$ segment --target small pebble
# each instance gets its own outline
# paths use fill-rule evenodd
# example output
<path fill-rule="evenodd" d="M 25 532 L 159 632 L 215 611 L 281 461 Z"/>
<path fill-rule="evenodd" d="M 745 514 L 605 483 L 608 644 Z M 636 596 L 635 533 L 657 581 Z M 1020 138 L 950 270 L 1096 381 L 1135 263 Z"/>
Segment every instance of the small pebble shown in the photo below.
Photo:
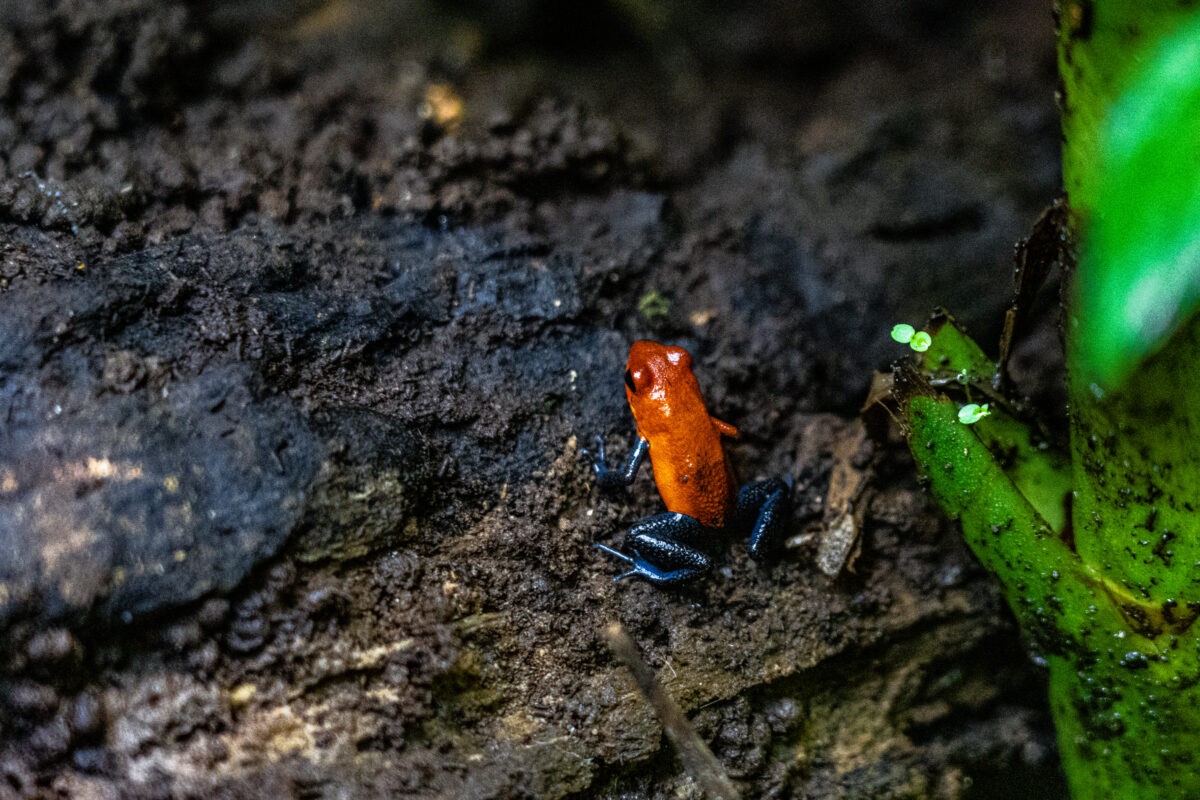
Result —
<path fill-rule="evenodd" d="M 206 629 L 211 630 L 215 629 L 222 625 L 229 613 L 230 605 L 228 601 L 222 598 L 213 598 L 204 602 L 196 615 L 197 622 Z"/>
<path fill-rule="evenodd" d="M 101 733 L 105 727 L 106 717 L 103 705 L 97 696 L 89 692 L 82 692 L 72 702 L 68 721 L 72 731 L 76 737 L 89 738 Z"/>
<path fill-rule="evenodd" d="M 26 646 L 26 653 L 30 661 L 39 664 L 53 664 L 67 660 L 75 652 L 78 643 L 73 635 L 68 630 L 60 628 L 41 632 L 31 637 Z"/>
<path fill-rule="evenodd" d="M 59 697 L 56 691 L 48 686 L 30 681 L 23 681 L 9 686 L 7 693 L 9 707 L 20 715 L 38 719 L 47 717 L 57 709 L 59 701 Z"/>

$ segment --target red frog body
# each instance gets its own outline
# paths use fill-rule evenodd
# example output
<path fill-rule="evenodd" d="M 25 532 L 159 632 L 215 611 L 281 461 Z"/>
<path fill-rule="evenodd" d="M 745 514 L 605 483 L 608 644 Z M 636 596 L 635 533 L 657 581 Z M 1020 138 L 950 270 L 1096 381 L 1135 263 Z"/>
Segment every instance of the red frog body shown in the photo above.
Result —
<path fill-rule="evenodd" d="M 624 377 L 627 398 L 637 427 L 638 442 L 621 472 L 606 466 L 603 439 L 597 436 L 597 450 L 591 456 L 598 483 L 606 489 L 631 484 L 644 457 L 649 454 L 657 487 L 668 511 L 637 523 L 626 536 L 626 544 L 632 555 L 601 545 L 597 547 L 634 565 L 622 577 L 639 576 L 659 585 L 673 585 L 696 578 L 712 566 L 706 549 L 715 535 L 737 528 L 749 528 L 750 554 L 757 558 L 778 545 L 790 505 L 790 483 L 778 478 L 738 487 L 736 475 L 722 445 L 722 437 L 738 438 L 738 428 L 709 415 L 692 368 L 692 358 L 684 348 L 641 339 L 631 346 Z"/>
<path fill-rule="evenodd" d="M 738 429 L 709 415 L 694 373 L 690 354 L 682 348 L 641 340 L 632 345 L 626 369 L 626 394 L 640 437 L 648 441 L 653 472 L 659 492 L 668 510 L 691 516 L 707 527 L 722 527 L 735 509 L 738 486 L 734 472 L 722 446 L 721 437 L 738 438 Z"/>

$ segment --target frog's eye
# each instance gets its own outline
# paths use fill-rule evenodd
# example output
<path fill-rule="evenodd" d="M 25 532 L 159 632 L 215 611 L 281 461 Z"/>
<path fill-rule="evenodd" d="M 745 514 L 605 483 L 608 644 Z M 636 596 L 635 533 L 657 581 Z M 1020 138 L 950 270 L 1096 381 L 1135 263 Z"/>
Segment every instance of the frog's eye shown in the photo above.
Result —
<path fill-rule="evenodd" d="M 628 389 L 631 394 L 636 394 L 641 390 L 646 390 L 653 384 L 654 376 L 650 369 L 645 366 L 635 366 L 626 370 L 625 375 L 625 382 Z"/>

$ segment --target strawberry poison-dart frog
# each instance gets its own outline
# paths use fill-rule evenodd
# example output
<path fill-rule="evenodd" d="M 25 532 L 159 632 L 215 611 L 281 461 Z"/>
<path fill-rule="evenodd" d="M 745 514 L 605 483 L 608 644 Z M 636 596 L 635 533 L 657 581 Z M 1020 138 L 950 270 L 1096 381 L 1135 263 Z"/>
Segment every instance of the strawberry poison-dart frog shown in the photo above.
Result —
<path fill-rule="evenodd" d="M 713 564 L 708 550 L 724 533 L 748 532 L 749 554 L 757 560 L 779 545 L 790 510 L 791 482 L 778 478 L 752 483 L 738 489 L 736 477 L 722 446 L 721 437 L 737 438 L 740 432 L 735 427 L 708 414 L 692 367 L 692 358 L 685 349 L 642 339 L 632 344 L 624 377 L 626 393 L 637 427 L 637 443 L 622 469 L 607 468 L 603 438 L 597 436 L 595 453 L 583 451 L 591 459 L 598 484 L 605 489 L 631 485 L 645 457 L 649 454 L 658 490 L 668 510 L 635 523 L 625 536 L 625 553 L 598 543 L 596 547 L 631 564 L 631 569 L 616 578 L 639 576 L 656 584 L 668 586 L 683 583 L 704 574 Z"/>

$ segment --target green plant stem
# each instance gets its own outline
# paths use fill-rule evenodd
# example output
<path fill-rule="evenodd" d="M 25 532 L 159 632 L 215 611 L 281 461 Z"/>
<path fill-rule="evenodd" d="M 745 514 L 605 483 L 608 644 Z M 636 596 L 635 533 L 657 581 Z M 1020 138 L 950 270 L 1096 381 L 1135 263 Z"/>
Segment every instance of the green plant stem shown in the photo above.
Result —
<path fill-rule="evenodd" d="M 899 394 L 907 420 L 913 457 L 943 510 L 961 521 L 965 540 L 985 566 L 999 578 L 1003 592 L 1036 656 L 1048 665 L 1050 694 L 1064 770 L 1076 798 L 1179 799 L 1200 797 L 1200 695 L 1200 643 L 1187 616 L 1170 607 L 1148 605 L 1092 568 L 1063 542 L 1020 491 L 974 429 L 957 422 L 957 403 L 922 387 L 920 376 L 898 374 Z"/>
<path fill-rule="evenodd" d="M 1200 706 L 1195 693 L 1199 676 L 1195 637 L 1167 636 L 1150 641 L 1113 624 L 1098 607 L 1074 651 L 1048 658 L 1050 696 L 1063 766 L 1074 798 L 1119 798 L 1123 800 L 1181 800 L 1200 796 L 1200 755 L 1193 746 L 1200 736 Z"/>
<path fill-rule="evenodd" d="M 1012 481 L 972 427 L 957 422 L 958 404 L 937 395 L 918 393 L 906 399 L 911 448 L 919 470 L 930 479 L 930 490 L 946 512 L 961 521 L 966 541 L 986 568 L 1000 577 L 1003 593 L 1038 652 L 1053 653 L 1071 650 L 1071 622 L 1082 622 L 1098 604 L 1094 588 L 1082 573 L 1078 559 Z"/>
<path fill-rule="evenodd" d="M 998 368 L 947 312 L 938 310 L 928 326 L 933 332 L 932 345 L 919 358 L 922 369 L 932 380 L 951 386 L 963 380 L 963 392 L 970 394 L 972 385 L 980 400 L 992 398 L 994 409 L 990 415 L 972 428 L 1008 478 L 1052 530 L 1060 534 L 1067 528 L 1068 501 L 1072 487 L 1071 465 L 1065 454 L 1053 447 L 1026 424 L 1012 416 L 992 390 Z"/>
<path fill-rule="evenodd" d="M 1140 369 L 1137 393 L 1098 396 L 1089 389 L 1073 398 L 1072 471 L 1062 455 L 1042 442 L 998 401 L 993 414 L 970 426 L 958 422 L 958 404 L 938 389 L 967 397 L 989 391 L 996 366 L 948 315 L 940 311 L 931 323 L 932 345 L 895 373 L 894 388 L 914 459 L 940 506 L 962 524 L 964 538 L 985 567 L 994 573 L 1035 655 L 1046 663 L 1063 767 L 1076 798 L 1200 798 L 1200 645 L 1199 604 L 1187 599 L 1200 574 L 1198 540 L 1187 506 L 1200 483 L 1200 457 L 1192 456 L 1194 402 L 1169 402 L 1200 390 L 1200 323 L 1195 323 Z M 1066 492 L 1075 498 L 1069 526 L 1063 501 Z"/>
<path fill-rule="evenodd" d="M 918 467 L 940 505 L 962 523 L 964 538 L 986 568 L 994 573 L 1033 650 L 1045 662 L 1063 766 L 1073 797 L 1170 800 L 1200 797 L 1200 449 L 1200 330 L 1194 275 L 1200 246 L 1200 88 L 1197 84 L 1200 30 L 1195 0 L 1065 0 L 1057 5 L 1064 145 L 1063 167 L 1073 233 L 1083 250 L 1064 259 L 1079 264 L 1065 317 L 1071 430 L 1069 471 L 1063 456 L 1043 447 L 986 380 L 994 365 L 953 322 L 934 326 L 932 346 L 916 363 L 897 368 L 893 393 Z M 957 421 L 958 404 L 939 389 L 975 402 L 974 393 L 986 393 L 997 409 L 970 427 Z"/>

